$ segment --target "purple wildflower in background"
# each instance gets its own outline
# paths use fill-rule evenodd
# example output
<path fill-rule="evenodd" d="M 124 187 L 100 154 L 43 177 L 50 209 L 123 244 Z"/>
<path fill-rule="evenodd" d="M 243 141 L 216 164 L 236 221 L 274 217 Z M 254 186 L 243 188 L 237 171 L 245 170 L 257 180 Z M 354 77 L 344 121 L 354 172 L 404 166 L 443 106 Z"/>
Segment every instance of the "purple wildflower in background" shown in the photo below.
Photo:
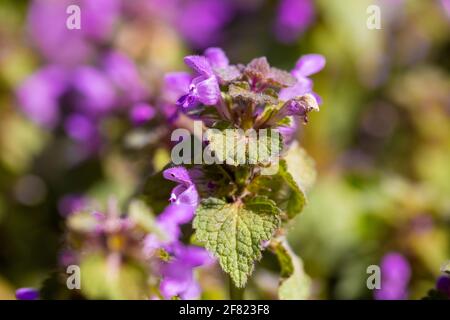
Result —
<path fill-rule="evenodd" d="M 26 79 L 17 89 L 16 93 L 18 100 L 19 106 L 26 115 L 39 125 L 49 128 L 55 127 L 58 122 L 60 117 L 59 100 L 66 90 L 68 78 L 66 70 L 55 65 L 50 65 L 41 69 Z"/>
<path fill-rule="evenodd" d="M 131 108 L 130 114 L 130 118 L 133 124 L 137 126 L 143 125 L 152 119 L 153 119 L 156 113 L 155 109 L 150 105 L 146 103 L 138 103 Z"/>
<path fill-rule="evenodd" d="M 199 197 L 195 186 L 191 178 L 187 169 L 181 166 L 175 167 L 164 170 L 163 175 L 166 179 L 179 183 L 174 189 L 173 188 L 170 198 L 171 203 L 189 205 L 195 207 L 198 205 Z"/>
<path fill-rule="evenodd" d="M 277 16 L 275 24 L 275 33 L 279 41 L 286 43 L 294 42 L 313 22 L 315 18 L 315 8 L 312 0 L 280 0 L 277 10 Z"/>
<path fill-rule="evenodd" d="M 322 103 L 321 102 L 321 98 L 313 92 L 313 81 L 309 77 L 323 69 L 326 63 L 325 59 L 322 55 L 316 54 L 308 54 L 300 57 L 296 64 L 295 68 L 290 73 L 296 78 L 297 82 L 294 86 L 280 90 L 279 98 L 286 101 L 293 98 L 304 95 L 309 93 L 315 96 L 318 104 Z"/>
<path fill-rule="evenodd" d="M 85 62 L 94 52 L 93 44 L 97 42 L 106 40 L 112 32 L 114 23 L 118 16 L 120 7 L 120 0 L 98 0 L 94 1 L 86 0 L 61 0 L 57 1 L 47 0 L 34 0 L 30 6 L 28 17 L 28 28 L 31 39 L 34 44 L 40 52 L 49 62 L 70 65 L 74 65 Z M 69 30 L 66 25 L 67 15 L 66 10 L 69 5 L 78 5 L 81 9 L 81 29 Z"/>
<path fill-rule="evenodd" d="M 392 252 L 387 254 L 382 258 L 381 265 L 381 288 L 375 290 L 374 296 L 376 300 L 403 300 L 408 298 L 408 285 L 411 275 L 411 271 L 409 263 L 404 256 L 399 253 Z"/>
<path fill-rule="evenodd" d="M 193 246 L 187 246 L 177 241 L 165 249 L 173 256 L 170 262 L 162 262 L 160 266 L 160 270 L 162 277 L 160 288 L 161 293 L 165 299 L 169 299 L 175 296 L 177 296 L 183 299 L 196 299 L 200 297 L 201 289 L 194 276 L 194 268 L 202 266 L 206 266 L 211 264 L 215 261 L 204 248 Z"/>
<path fill-rule="evenodd" d="M 15 294 L 17 299 L 20 300 L 37 300 L 39 297 L 39 291 L 33 288 L 21 288 L 17 290 Z"/>
<path fill-rule="evenodd" d="M 219 42 L 221 38 L 221 30 L 232 17 L 233 13 L 233 8 L 230 0 L 189 0 L 188 1 L 182 2 L 178 1 L 178 11 L 175 24 L 178 30 L 189 43 L 197 48 L 204 48 Z"/>

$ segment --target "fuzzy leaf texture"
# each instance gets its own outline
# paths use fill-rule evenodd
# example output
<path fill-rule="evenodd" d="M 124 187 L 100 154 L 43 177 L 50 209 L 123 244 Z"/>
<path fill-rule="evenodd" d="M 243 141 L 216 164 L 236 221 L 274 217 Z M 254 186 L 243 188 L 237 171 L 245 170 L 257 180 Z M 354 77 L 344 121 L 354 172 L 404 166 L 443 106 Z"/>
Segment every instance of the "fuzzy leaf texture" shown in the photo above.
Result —
<path fill-rule="evenodd" d="M 209 146 L 214 152 L 216 157 L 221 163 L 225 163 L 236 166 L 246 164 L 266 165 L 279 158 L 283 145 L 282 140 L 282 136 L 275 131 L 267 130 L 266 136 L 246 135 L 243 131 L 230 129 L 221 131 L 215 130 L 207 131 L 206 137 L 210 144 Z"/>
<path fill-rule="evenodd" d="M 210 198 L 203 200 L 197 210 L 196 216 L 192 225 L 196 231 L 196 239 L 203 243 L 207 249 L 213 253 L 219 260 L 221 266 L 224 271 L 229 274 L 235 285 L 240 288 L 244 287 L 248 278 L 253 271 L 255 261 L 261 260 L 262 254 L 262 242 L 270 240 L 275 231 L 280 226 L 280 212 L 274 202 L 264 197 L 257 197 L 245 203 L 228 203 L 220 199 L 214 198 Z"/>
<path fill-rule="evenodd" d="M 274 240 L 271 246 L 279 261 L 281 270 L 281 277 L 278 291 L 279 299 L 284 300 L 304 300 L 309 298 L 311 291 L 311 280 L 304 270 L 302 261 L 292 250 L 287 242 L 284 238 L 280 238 Z"/>

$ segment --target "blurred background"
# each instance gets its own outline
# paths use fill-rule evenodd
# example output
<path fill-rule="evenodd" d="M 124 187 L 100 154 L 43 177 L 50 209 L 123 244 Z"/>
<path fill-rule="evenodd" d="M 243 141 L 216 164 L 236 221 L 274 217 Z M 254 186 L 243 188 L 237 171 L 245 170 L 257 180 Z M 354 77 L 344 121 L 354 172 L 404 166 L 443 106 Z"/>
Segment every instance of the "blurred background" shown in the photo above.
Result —
<path fill-rule="evenodd" d="M 88 201 L 103 202 L 110 193 L 124 201 L 134 192 L 142 177 L 158 170 L 167 162 L 173 111 L 161 94 L 163 73 L 185 69 L 181 58 L 187 54 L 200 53 L 209 46 L 222 46 L 233 63 L 245 63 L 257 56 L 266 56 L 273 65 L 290 71 L 301 54 L 320 53 L 328 59 L 325 69 L 313 77 L 316 92 L 324 99 L 320 112 L 312 114 L 308 125 L 299 132 L 299 141 L 316 161 L 317 181 L 309 196 L 309 204 L 289 227 L 289 241 L 312 279 L 314 299 L 384 299 L 383 294 L 376 295 L 366 287 L 367 267 L 372 264 L 381 265 L 382 269 L 401 268 L 406 296 L 390 297 L 416 299 L 423 298 L 441 273 L 440 268 L 450 257 L 450 3 L 446 0 L 165 0 L 1 0 L 0 10 L 0 299 L 14 298 L 15 288 L 37 286 L 58 266 L 63 241 L 64 219 L 70 210 Z M 258 267 L 248 290 L 248 297 L 271 298 L 277 275 Z M 224 298 L 223 291 L 211 271 L 200 274 L 205 298 Z M 66 28 L 67 8 L 71 3 L 80 5 L 83 26 L 76 33 Z M 380 6 L 381 29 L 370 30 L 366 23 L 371 14 L 366 11 L 370 5 Z"/>

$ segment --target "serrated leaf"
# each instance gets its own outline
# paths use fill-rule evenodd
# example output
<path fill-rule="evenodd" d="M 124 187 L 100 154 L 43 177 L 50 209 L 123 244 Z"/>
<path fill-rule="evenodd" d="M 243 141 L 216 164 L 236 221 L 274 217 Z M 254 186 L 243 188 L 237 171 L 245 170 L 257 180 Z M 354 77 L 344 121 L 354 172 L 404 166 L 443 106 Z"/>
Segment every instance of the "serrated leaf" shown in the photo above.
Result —
<path fill-rule="evenodd" d="M 308 275 L 304 271 L 302 261 L 292 250 L 287 242 L 283 237 L 278 239 L 274 240 L 271 246 L 278 259 L 281 268 L 280 279 L 280 283 L 278 291 L 279 299 L 284 300 L 304 300 L 309 298 L 311 291 L 311 281 Z"/>
<path fill-rule="evenodd" d="M 196 216 L 192 225 L 196 231 L 196 237 L 200 242 L 204 243 L 205 247 L 217 257 L 223 270 L 229 274 L 236 286 L 240 288 L 244 287 L 249 275 L 253 272 L 254 266 L 254 262 L 262 258 L 262 242 L 270 239 L 280 224 L 279 210 L 273 201 L 263 197 L 258 197 L 245 203 L 228 203 L 220 199 L 214 198 L 210 198 L 203 200 L 197 210 Z"/>
<path fill-rule="evenodd" d="M 237 85 L 232 84 L 229 86 L 229 90 L 228 92 L 231 97 L 235 99 L 239 98 L 245 101 L 249 101 L 258 104 L 275 104 L 278 102 L 276 98 L 271 95 L 259 92 L 255 92 Z"/>
<path fill-rule="evenodd" d="M 265 135 L 262 134 L 262 130 L 251 134 L 242 130 L 232 129 L 227 129 L 222 131 L 216 130 L 208 130 L 206 133 L 206 138 L 209 142 L 209 147 L 214 151 L 216 159 L 221 163 L 226 163 L 235 166 L 247 164 L 254 165 L 267 165 L 275 160 L 279 158 L 283 146 L 281 134 L 274 130 L 267 129 Z"/>

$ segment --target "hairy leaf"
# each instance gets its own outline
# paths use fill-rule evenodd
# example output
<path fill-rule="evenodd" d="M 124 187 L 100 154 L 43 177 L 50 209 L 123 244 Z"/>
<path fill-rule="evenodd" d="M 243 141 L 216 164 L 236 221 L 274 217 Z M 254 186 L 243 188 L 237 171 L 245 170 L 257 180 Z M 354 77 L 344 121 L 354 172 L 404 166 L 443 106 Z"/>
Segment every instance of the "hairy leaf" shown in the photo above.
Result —
<path fill-rule="evenodd" d="M 239 98 L 245 101 L 249 101 L 258 104 L 275 104 L 277 103 L 277 99 L 273 96 L 268 94 L 258 92 L 250 91 L 252 90 L 237 85 L 231 84 L 229 87 L 229 94 L 232 98 L 236 99 Z"/>
<path fill-rule="evenodd" d="M 243 287 L 254 268 L 254 262 L 261 258 L 262 242 L 270 239 L 280 224 L 279 210 L 276 206 L 274 202 L 264 197 L 257 197 L 245 203 L 228 203 L 222 200 L 215 198 L 210 198 L 203 200 L 197 210 L 196 216 L 192 225 L 196 231 L 196 238 L 219 259 L 220 265 L 225 272 L 229 273 L 231 278 L 237 287 Z"/>
<path fill-rule="evenodd" d="M 231 129 L 227 129 L 222 131 L 216 130 L 210 130 L 206 132 L 206 137 L 209 142 L 209 148 L 214 151 L 216 158 L 222 163 L 226 163 L 234 166 L 247 164 L 252 165 L 267 165 L 279 158 L 283 146 L 281 134 L 274 130 L 267 130 L 263 135 L 263 131 L 255 132 L 244 132 L 243 130 Z"/>

